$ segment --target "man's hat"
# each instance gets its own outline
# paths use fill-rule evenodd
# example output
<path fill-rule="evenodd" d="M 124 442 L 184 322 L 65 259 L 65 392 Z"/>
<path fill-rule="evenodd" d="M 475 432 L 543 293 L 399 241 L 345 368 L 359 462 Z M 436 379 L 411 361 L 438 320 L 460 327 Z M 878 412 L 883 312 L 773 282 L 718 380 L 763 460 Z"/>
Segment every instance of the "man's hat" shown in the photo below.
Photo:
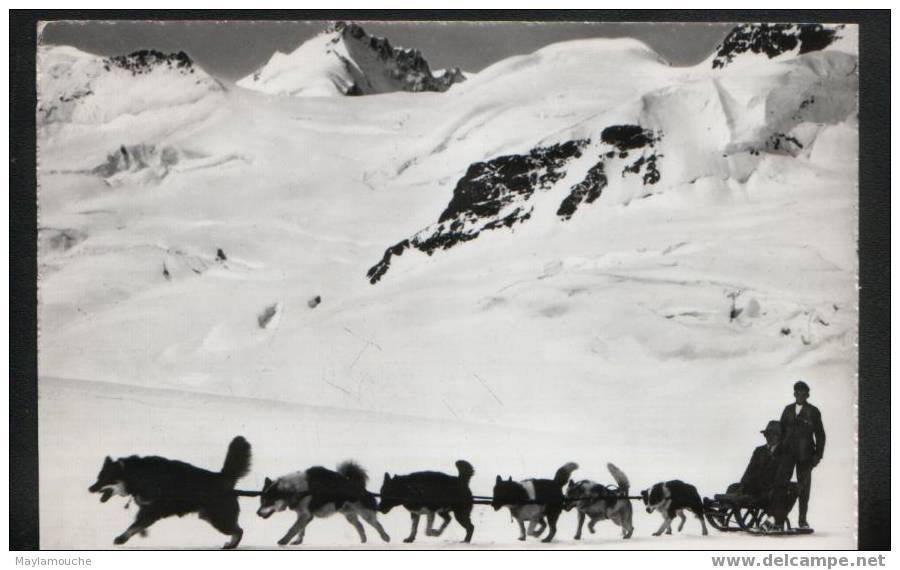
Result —
<path fill-rule="evenodd" d="M 777 420 L 772 420 L 768 422 L 768 423 L 765 429 L 759 432 L 765 434 L 775 432 L 779 434 L 782 432 L 781 423 Z"/>
<path fill-rule="evenodd" d="M 795 383 L 793 387 L 794 391 L 800 390 L 808 392 L 811 391 L 809 387 L 804 381 L 800 380 Z"/>

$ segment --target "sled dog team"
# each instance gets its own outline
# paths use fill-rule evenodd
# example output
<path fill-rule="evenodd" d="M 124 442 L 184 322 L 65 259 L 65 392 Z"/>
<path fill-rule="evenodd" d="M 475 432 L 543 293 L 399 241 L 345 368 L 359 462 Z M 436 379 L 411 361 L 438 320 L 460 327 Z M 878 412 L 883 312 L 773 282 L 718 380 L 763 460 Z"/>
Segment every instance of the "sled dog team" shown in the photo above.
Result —
<path fill-rule="evenodd" d="M 179 461 L 158 457 L 126 457 L 115 460 L 107 457 L 90 492 L 101 494 L 101 503 L 116 495 L 131 498 L 139 508 L 135 519 L 127 529 L 113 540 L 119 546 L 136 534 L 145 535 L 149 526 L 163 518 L 194 513 L 230 538 L 223 548 L 237 548 L 244 532 L 238 524 L 238 496 L 260 496 L 260 506 L 256 514 L 264 519 L 289 508 L 298 517 L 277 544 L 301 544 L 310 521 L 339 513 L 354 527 L 363 543 L 368 539 L 360 519 L 375 529 L 385 543 L 391 539 L 376 517 L 402 505 L 411 515 L 411 530 L 404 542 L 414 542 L 422 515 L 426 516 L 426 536 L 440 536 L 454 517 L 465 531 L 464 542 L 470 542 L 474 531 L 471 514 L 475 500 L 468 486 L 475 469 L 465 460 L 456 461 L 457 475 L 428 471 L 392 476 L 386 472 L 379 495 L 366 490 L 368 476 L 362 467 L 349 460 L 333 470 L 317 466 L 272 479 L 266 478 L 261 493 L 235 490 L 236 482 L 250 471 L 251 445 L 240 435 L 230 443 L 222 469 L 216 473 Z M 559 468 L 552 479 L 535 478 L 518 481 L 497 476 L 490 505 L 496 510 L 507 507 L 519 526 L 519 540 L 540 536 L 549 528 L 543 542 L 553 541 L 562 510 L 578 510 L 577 540 L 581 538 L 585 520 L 589 518 L 588 529 L 592 534 L 597 521 L 610 520 L 621 527 L 623 539 L 630 538 L 633 532 L 629 482 L 624 472 L 611 463 L 607 466 L 617 485 L 609 487 L 589 480 L 571 481 L 571 475 L 579 466 L 572 461 Z M 699 517 L 704 536 L 707 532 L 701 499 L 695 487 L 680 481 L 667 481 L 640 492 L 648 514 L 658 510 L 665 520 L 655 535 L 671 534 L 671 522 L 677 515 L 681 519 L 678 532 L 685 526 L 685 509 Z M 441 519 L 440 527 L 434 528 L 435 516 Z"/>

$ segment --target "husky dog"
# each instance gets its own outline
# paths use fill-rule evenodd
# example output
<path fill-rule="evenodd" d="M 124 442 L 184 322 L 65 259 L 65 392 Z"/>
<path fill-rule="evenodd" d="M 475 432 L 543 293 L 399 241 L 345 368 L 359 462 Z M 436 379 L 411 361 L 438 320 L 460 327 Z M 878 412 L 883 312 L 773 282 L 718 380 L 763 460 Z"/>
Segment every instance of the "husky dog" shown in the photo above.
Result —
<path fill-rule="evenodd" d="M 628 498 L 630 484 L 626 475 L 612 463 L 608 463 L 607 467 L 619 487 L 611 489 L 605 486 L 589 480 L 583 480 L 577 483 L 569 481 L 566 493 L 566 511 L 577 507 L 578 517 L 578 524 L 574 540 L 581 540 L 582 530 L 586 518 L 591 518 L 587 529 L 593 534 L 595 525 L 598 521 L 611 520 L 622 529 L 622 537 L 626 539 L 630 538 L 633 532 L 632 517 L 633 513 L 631 503 Z"/>
<path fill-rule="evenodd" d="M 289 508 L 297 513 L 297 520 L 277 544 L 286 546 L 296 534 L 296 538 L 291 544 L 302 544 L 306 527 L 314 517 L 325 517 L 340 512 L 356 530 L 362 543 L 367 542 L 365 531 L 359 520 L 359 516 L 377 530 L 383 541 L 389 542 L 390 538 L 377 519 L 376 500 L 365 488 L 368 477 L 364 469 L 350 460 L 338 465 L 337 472 L 318 466 L 280 477 L 274 481 L 266 478 L 260 499 L 261 505 L 257 512 L 260 517 L 267 518 L 275 513 Z"/>
<path fill-rule="evenodd" d="M 251 445 L 242 437 L 238 436 L 230 443 L 221 472 L 211 472 L 186 463 L 155 456 L 147 457 L 132 456 L 113 460 L 107 456 L 95 483 L 87 489 L 92 493 L 101 493 L 101 502 L 107 502 L 113 495 L 131 496 L 139 508 L 135 522 L 113 540 L 116 545 L 124 544 L 135 534 L 145 535 L 147 528 L 160 519 L 176 515 L 180 517 L 193 512 L 230 538 L 223 548 L 235 548 L 240 542 L 243 532 L 238 523 L 239 506 L 234 486 L 250 469 Z"/>
<path fill-rule="evenodd" d="M 702 500 L 695 486 L 678 480 L 656 483 L 649 489 L 641 492 L 642 499 L 646 507 L 646 512 L 651 513 L 655 510 L 660 512 L 665 520 L 654 536 L 659 536 L 664 532 L 671 535 L 671 524 L 677 513 L 681 521 L 677 532 L 681 532 L 686 521 L 684 510 L 688 510 L 694 513 L 700 521 L 703 535 L 709 534 L 705 523 Z"/>
<path fill-rule="evenodd" d="M 475 528 L 470 519 L 474 501 L 468 485 L 475 471 L 468 461 L 460 460 L 455 463 L 458 470 L 458 476 L 432 471 L 418 472 L 403 476 L 396 475 L 392 478 L 389 474 L 385 472 L 379 507 L 380 512 L 386 514 L 395 506 L 401 505 L 409 511 L 411 516 L 411 533 L 403 542 L 410 543 L 415 540 L 420 516 L 424 513 L 427 517 L 426 536 L 440 536 L 450 523 L 452 513 L 467 532 L 463 542 L 469 543 Z M 432 529 L 436 513 L 444 520 L 439 529 Z"/>
<path fill-rule="evenodd" d="M 550 543 L 556 534 L 556 523 L 563 509 L 564 499 L 562 488 L 569 480 L 572 472 L 578 468 L 577 463 L 571 462 L 559 468 L 556 473 L 554 479 L 528 479 L 515 483 L 510 476 L 505 482 L 498 474 L 493 492 L 492 505 L 495 511 L 505 506 L 509 508 L 511 514 L 518 522 L 520 530 L 519 541 L 526 540 L 525 520 L 529 522 L 528 534 L 538 538 L 549 525 L 549 533 L 541 542 Z"/>

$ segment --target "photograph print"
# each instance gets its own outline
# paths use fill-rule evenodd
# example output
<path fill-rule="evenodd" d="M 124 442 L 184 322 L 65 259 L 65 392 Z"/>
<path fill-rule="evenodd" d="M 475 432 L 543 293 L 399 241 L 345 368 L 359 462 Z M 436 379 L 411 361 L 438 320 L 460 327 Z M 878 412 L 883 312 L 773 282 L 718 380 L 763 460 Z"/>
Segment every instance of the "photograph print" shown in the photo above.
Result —
<path fill-rule="evenodd" d="M 42 549 L 694 549 L 855 549 L 857 544 L 858 128 L 858 25 L 839 23 L 672 23 L 292 21 L 56 21 L 39 23 L 37 57 L 39 532 Z"/>

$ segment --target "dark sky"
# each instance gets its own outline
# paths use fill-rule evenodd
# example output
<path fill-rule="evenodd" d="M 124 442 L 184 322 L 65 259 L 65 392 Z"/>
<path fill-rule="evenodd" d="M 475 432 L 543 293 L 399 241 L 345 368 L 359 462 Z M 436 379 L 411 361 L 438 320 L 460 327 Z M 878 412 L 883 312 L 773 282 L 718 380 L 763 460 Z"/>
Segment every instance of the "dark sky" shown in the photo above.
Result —
<path fill-rule="evenodd" d="M 508 56 L 530 53 L 550 43 L 581 38 L 630 36 L 644 41 L 674 65 L 690 65 L 705 59 L 731 28 L 732 24 L 710 23 L 543 23 L 508 22 L 374 22 L 358 21 L 368 33 L 389 38 L 393 45 L 420 49 L 433 70 L 456 65 L 468 71 L 477 71 Z M 172 22 L 97 22 L 58 21 L 46 24 L 40 42 L 47 44 L 70 45 L 98 55 L 118 55 L 145 48 L 167 51 L 184 50 L 211 74 L 227 79 L 237 79 L 254 71 L 266 62 L 274 51 L 289 52 L 324 28 L 325 22 L 224 21 Z"/>

